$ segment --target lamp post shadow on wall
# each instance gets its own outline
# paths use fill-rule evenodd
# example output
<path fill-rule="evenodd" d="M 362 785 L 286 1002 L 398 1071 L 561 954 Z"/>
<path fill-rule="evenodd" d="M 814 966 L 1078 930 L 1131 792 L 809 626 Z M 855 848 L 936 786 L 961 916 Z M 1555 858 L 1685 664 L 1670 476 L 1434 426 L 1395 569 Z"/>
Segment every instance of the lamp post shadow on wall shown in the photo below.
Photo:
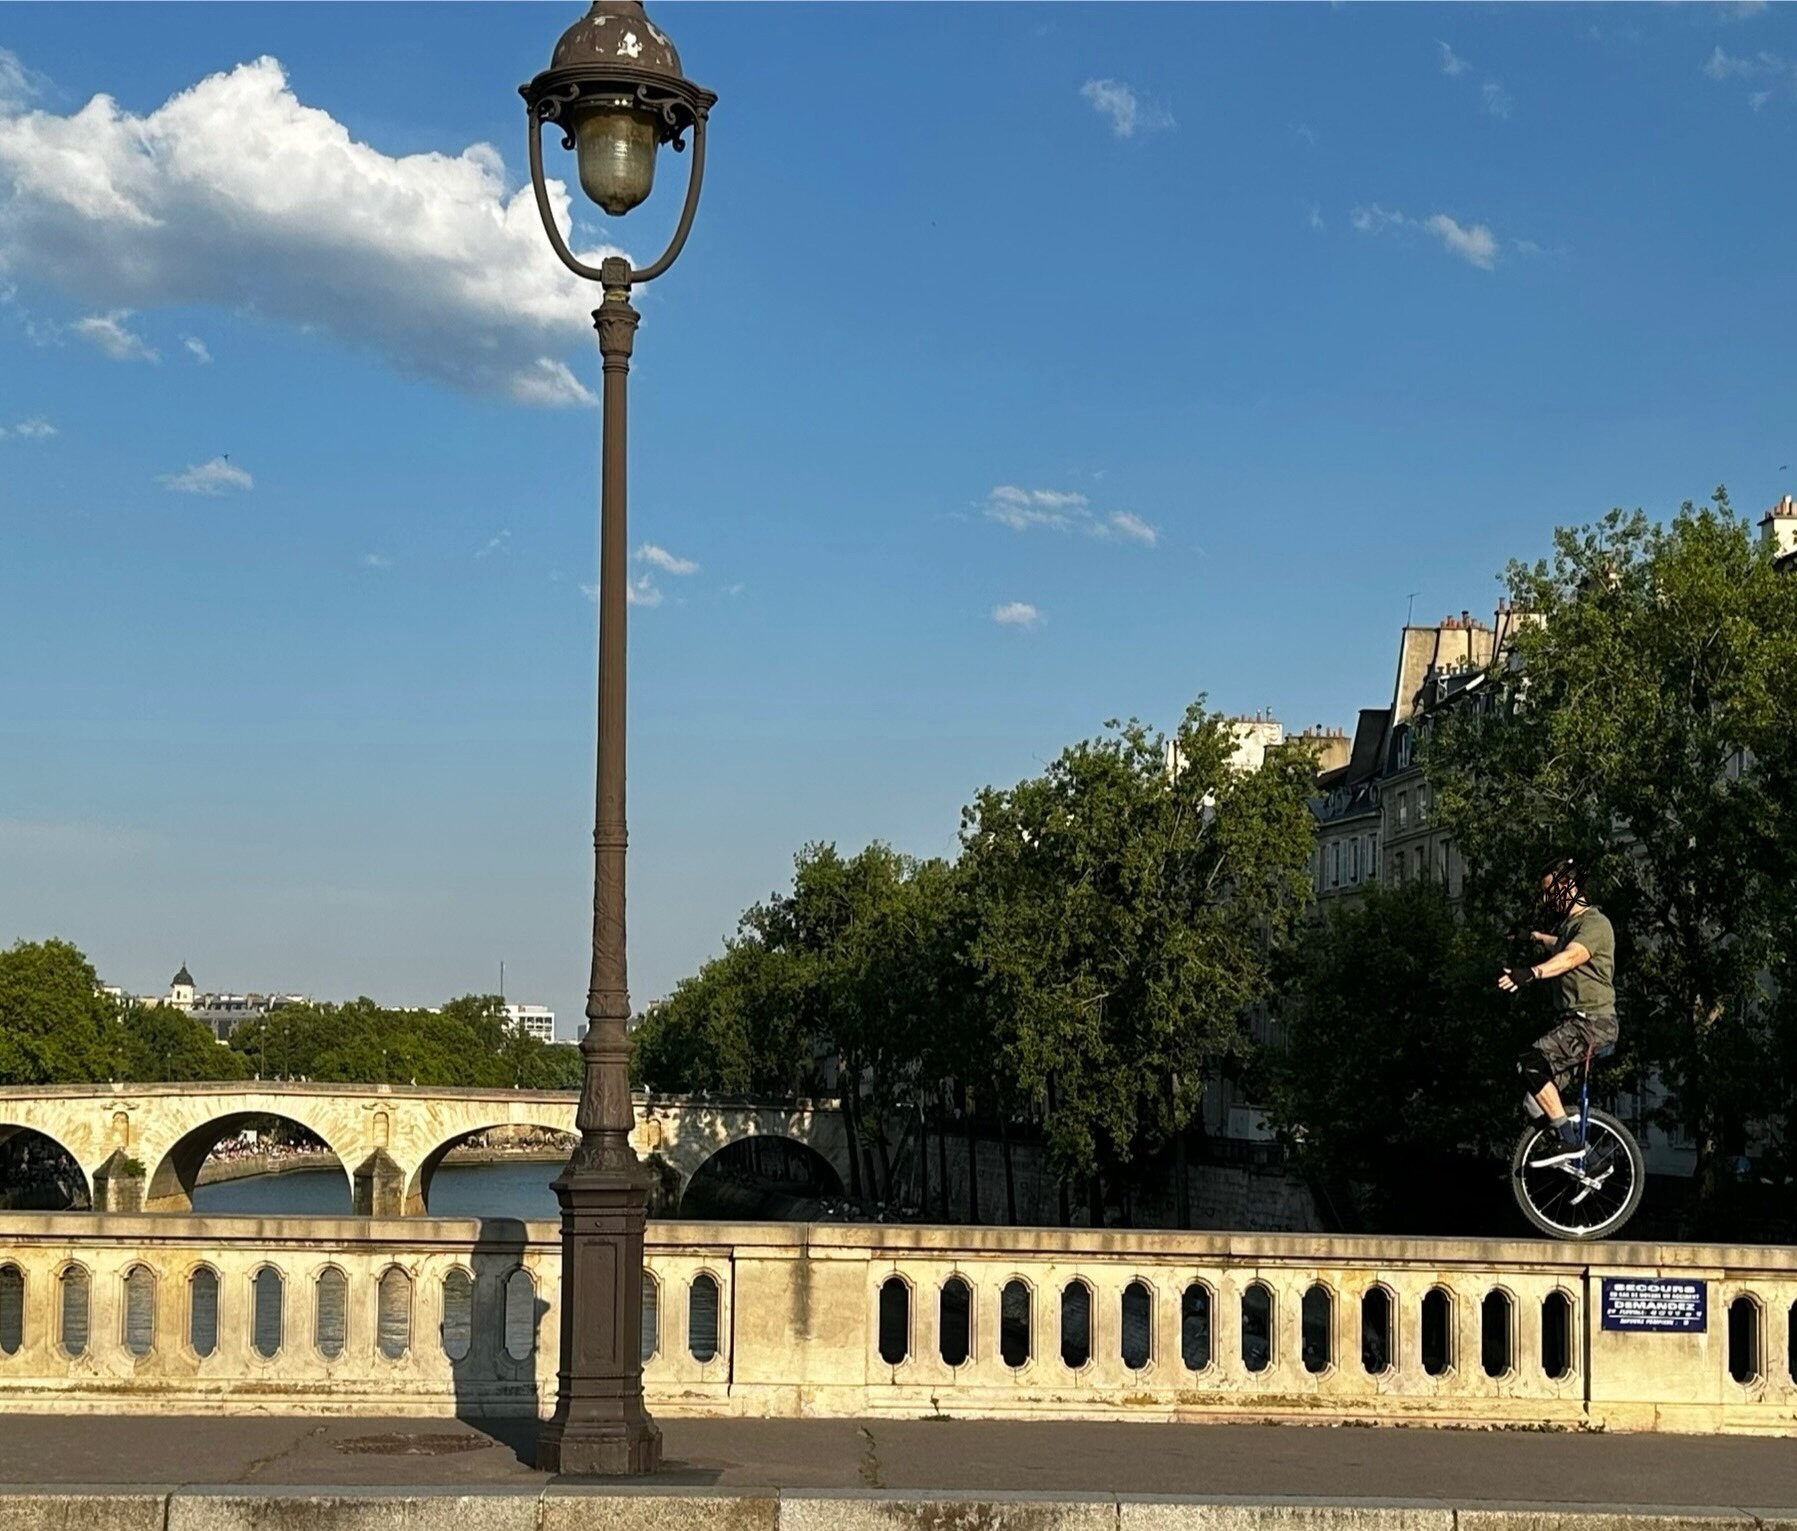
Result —
<path fill-rule="evenodd" d="M 665 273 L 679 255 L 690 231 L 703 180 L 707 115 L 717 96 L 683 77 L 677 51 L 636 0 L 599 0 L 559 39 L 549 68 L 521 88 L 528 115 L 530 168 L 535 197 L 549 241 L 566 267 L 603 288 L 595 318 L 603 361 L 597 773 L 593 929 L 582 1091 L 576 1121 L 581 1140 L 553 1186 L 561 1206 L 563 1252 L 557 1404 L 537 1443 L 538 1468 L 564 1474 L 643 1474 L 659 1467 L 661 1437 L 644 1404 L 640 1347 L 647 1179 L 628 1140 L 634 1124 L 630 1093 L 625 898 L 626 879 L 627 377 L 639 315 L 629 302 L 631 287 Z M 541 133 L 549 123 L 563 129 L 563 148 L 575 150 L 580 187 L 605 212 L 619 217 L 645 200 L 652 189 L 656 150 L 664 142 L 681 151 L 692 134 L 692 163 L 684 206 L 668 249 L 645 269 L 613 256 L 596 269 L 576 259 L 556 226 L 543 176 Z"/>

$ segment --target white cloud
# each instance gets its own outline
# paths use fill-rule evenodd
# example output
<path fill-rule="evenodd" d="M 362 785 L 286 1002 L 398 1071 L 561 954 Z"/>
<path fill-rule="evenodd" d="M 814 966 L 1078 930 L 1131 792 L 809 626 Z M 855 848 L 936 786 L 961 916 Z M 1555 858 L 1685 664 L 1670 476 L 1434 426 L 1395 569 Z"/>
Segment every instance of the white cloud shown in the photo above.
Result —
<path fill-rule="evenodd" d="M 664 603 L 665 594 L 654 582 L 651 574 L 645 573 L 627 585 L 627 601 L 629 606 L 658 607 Z M 580 591 L 590 601 L 597 604 L 599 593 L 597 584 L 581 584 Z M 735 586 L 729 593 L 736 594 L 743 587 Z"/>
<path fill-rule="evenodd" d="M 1326 224 L 1320 210 L 1320 206 L 1313 203 L 1309 209 L 1308 226 L 1313 230 L 1320 231 L 1326 229 Z"/>
<path fill-rule="evenodd" d="M 1170 112 L 1149 98 L 1139 96 L 1128 84 L 1110 79 L 1092 79 L 1083 84 L 1080 93 L 1099 115 L 1109 120 L 1114 135 L 1119 138 L 1133 137 L 1138 131 L 1146 133 L 1167 129 L 1176 125 Z"/>
<path fill-rule="evenodd" d="M 1725 18 L 1731 20 L 1748 20 L 1766 12 L 1769 8 L 1769 0 L 1724 0 L 1717 8 Z"/>
<path fill-rule="evenodd" d="M 1364 233 L 1378 233 L 1391 229 L 1426 231 L 1441 240 L 1444 248 L 1481 269 L 1492 270 L 1499 254 L 1499 241 L 1490 228 L 1482 223 L 1464 226 L 1449 214 L 1437 213 L 1421 221 L 1374 204 L 1355 208 L 1350 219 L 1353 228 Z M 1516 241 L 1517 247 L 1539 250 L 1531 241 Z"/>
<path fill-rule="evenodd" d="M 201 364 L 210 364 L 213 359 L 208 347 L 202 339 L 192 336 L 183 336 L 183 344 L 187 351 Z"/>
<path fill-rule="evenodd" d="M 144 115 L 133 114 L 102 94 L 68 115 L 0 109 L 0 259 L 0 276 L 37 279 L 102 310 L 211 304 L 325 334 L 347 346 L 372 352 L 406 374 L 534 405 L 590 404 L 595 397 L 564 362 L 589 331 L 592 294 L 549 250 L 529 186 L 514 190 L 498 151 L 478 143 L 455 155 L 433 152 L 394 157 L 353 139 L 342 123 L 297 99 L 279 62 L 265 57 L 204 79 Z M 572 203 L 565 185 L 550 182 L 551 209 L 566 231 Z M 582 251 L 589 263 L 616 251 Z"/>
<path fill-rule="evenodd" d="M 74 333 L 98 347 L 114 360 L 122 361 L 139 360 L 157 362 L 160 356 L 144 339 L 127 328 L 125 321 L 130 315 L 130 309 L 116 309 L 104 314 L 92 314 L 77 321 L 69 327 Z M 4 132 L 4 124 L 0 124 L 0 132 Z"/>
<path fill-rule="evenodd" d="M 992 612 L 992 620 L 999 625 L 1030 629 L 1040 627 L 1046 620 L 1045 616 L 1035 605 L 1025 602 L 1015 601 L 996 606 Z"/>
<path fill-rule="evenodd" d="M 23 440 L 36 440 L 47 439 L 58 434 L 56 427 L 42 416 L 30 418 L 20 422 L 10 429 L 0 426 L 0 441 L 12 437 Z"/>
<path fill-rule="evenodd" d="M 1441 67 L 1444 74 L 1451 76 L 1458 76 L 1466 71 L 1469 66 L 1465 60 L 1457 55 L 1446 41 L 1438 40 L 1437 45 L 1441 52 Z"/>
<path fill-rule="evenodd" d="M 360 556 L 359 562 L 361 566 L 372 569 L 383 570 L 390 568 L 393 560 L 387 555 L 376 552 L 367 552 Z"/>
<path fill-rule="evenodd" d="M 178 474 L 164 476 L 159 480 L 168 489 L 181 492 L 218 495 L 230 490 L 247 490 L 253 487 L 253 479 L 249 473 L 221 456 L 191 467 Z"/>
<path fill-rule="evenodd" d="M 1532 257 L 1542 253 L 1542 248 L 1537 242 L 1527 239 L 1518 239 L 1513 241 L 1513 246 L 1519 254 Z"/>
<path fill-rule="evenodd" d="M 1357 206 L 1350 215 L 1351 226 L 1359 232 L 1379 232 L 1390 227 L 1401 227 L 1411 222 L 1402 213 L 1387 211 L 1377 204 Z"/>
<path fill-rule="evenodd" d="M 497 553 L 506 552 L 511 534 L 509 529 L 505 529 L 488 540 L 474 555 L 478 559 L 487 557 Z"/>
<path fill-rule="evenodd" d="M 1130 512 L 1113 512 L 1100 516 L 1091 509 L 1087 496 L 1079 492 L 1041 489 L 1026 489 L 1013 485 L 1000 485 L 990 491 L 985 509 L 986 517 L 1019 532 L 1040 526 L 1065 533 L 1078 530 L 1096 538 L 1118 537 L 1152 546 L 1158 541 L 1158 531 L 1142 518 Z"/>
<path fill-rule="evenodd" d="M 1038 525 L 1064 531 L 1071 529 L 1076 518 L 1074 513 L 1086 514 L 1087 498 L 1079 493 L 1048 490 L 1027 490 L 1011 485 L 999 485 L 990 492 L 986 509 L 987 517 L 1020 532 Z"/>
<path fill-rule="evenodd" d="M 1481 269 L 1492 270 L 1497 256 L 1497 240 L 1489 228 L 1482 224 L 1465 227 L 1445 213 L 1437 213 L 1426 220 L 1423 226 L 1426 230 L 1440 238 L 1447 249 Z"/>
<path fill-rule="evenodd" d="M 8 50 L 0 47 L 0 113 L 22 110 L 28 101 L 39 94 L 41 89 L 40 78 L 26 68 L 21 60 Z"/>
<path fill-rule="evenodd" d="M 657 545 L 645 543 L 636 552 L 634 556 L 639 561 L 648 563 L 671 575 L 684 576 L 698 572 L 700 567 L 696 562 L 678 557 Z"/>
<path fill-rule="evenodd" d="M 1153 547 L 1158 541 L 1158 530 L 1141 518 L 1129 512 L 1113 512 L 1102 526 L 1105 535 L 1112 534 Z"/>
<path fill-rule="evenodd" d="M 1293 135 L 1302 139 L 1311 146 L 1315 146 L 1319 140 L 1316 133 L 1309 125 L 1302 122 L 1298 122 L 1291 125 Z"/>
<path fill-rule="evenodd" d="M 1495 116 L 1506 119 L 1510 116 L 1514 100 L 1495 79 L 1487 79 L 1481 87 L 1482 98 L 1488 112 Z"/>
<path fill-rule="evenodd" d="M 1750 105 L 1757 111 L 1776 95 L 1797 96 L 1797 63 L 1769 50 L 1759 50 L 1751 55 L 1730 55 L 1718 44 L 1703 67 L 1704 73 L 1714 81 L 1743 80 L 1758 86 L 1749 95 Z"/>

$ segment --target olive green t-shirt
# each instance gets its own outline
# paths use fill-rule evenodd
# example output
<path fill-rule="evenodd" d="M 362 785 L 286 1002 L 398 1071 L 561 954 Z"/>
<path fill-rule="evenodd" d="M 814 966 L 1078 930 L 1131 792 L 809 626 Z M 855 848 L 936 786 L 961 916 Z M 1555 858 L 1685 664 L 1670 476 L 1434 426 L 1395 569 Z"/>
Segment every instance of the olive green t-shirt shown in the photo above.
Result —
<path fill-rule="evenodd" d="M 1576 941 L 1590 952 L 1590 960 L 1571 971 L 1554 977 L 1556 1008 L 1560 1011 L 1581 1011 L 1594 1016 L 1609 1016 L 1615 1013 L 1614 967 L 1615 939 L 1611 922 L 1598 907 L 1588 906 L 1564 920 L 1557 931 L 1556 956 Z"/>

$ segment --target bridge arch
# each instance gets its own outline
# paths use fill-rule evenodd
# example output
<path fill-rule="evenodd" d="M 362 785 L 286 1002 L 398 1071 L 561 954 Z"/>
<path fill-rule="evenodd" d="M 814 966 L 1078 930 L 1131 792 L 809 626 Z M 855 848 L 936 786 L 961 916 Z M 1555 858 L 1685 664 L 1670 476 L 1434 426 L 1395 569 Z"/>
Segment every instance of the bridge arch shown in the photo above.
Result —
<path fill-rule="evenodd" d="M 406 1179 L 402 1214 L 409 1216 L 429 1216 L 429 1195 L 434 1176 L 450 1153 L 481 1134 L 509 1126 L 532 1126 L 573 1139 L 573 1109 L 571 1101 L 567 1106 L 551 1105 L 536 1108 L 514 1109 L 494 1119 L 471 1126 L 458 1126 L 450 1135 L 443 1137 L 425 1152 L 414 1170 Z"/>
<path fill-rule="evenodd" d="M 191 1212 L 200 1170 L 219 1143 L 256 1122 L 273 1119 L 299 1128 L 319 1138 L 334 1157 L 353 1201 L 355 1187 L 350 1162 L 327 1128 L 280 1110 L 233 1110 L 222 1115 L 209 1116 L 187 1130 L 161 1153 L 153 1166 L 145 1165 L 148 1172 L 142 1204 L 147 1212 Z"/>
<path fill-rule="evenodd" d="M 732 1197 L 728 1189 L 738 1173 L 754 1174 L 760 1181 L 762 1193 L 783 1188 L 796 1199 L 845 1196 L 843 1175 L 829 1157 L 812 1144 L 788 1132 L 760 1131 L 731 1139 L 708 1154 L 682 1180 L 673 1210 L 677 1216 L 703 1218 L 729 1214 Z M 771 1159 L 767 1149 L 776 1149 Z"/>
<path fill-rule="evenodd" d="M 70 1144 L 37 1125 L 0 1119 L 0 1152 L 14 1152 L 40 1144 L 60 1155 L 73 1174 L 71 1210 L 85 1210 L 93 1206 L 92 1177 Z M 0 1192 L 8 1188 L 0 1179 Z"/>

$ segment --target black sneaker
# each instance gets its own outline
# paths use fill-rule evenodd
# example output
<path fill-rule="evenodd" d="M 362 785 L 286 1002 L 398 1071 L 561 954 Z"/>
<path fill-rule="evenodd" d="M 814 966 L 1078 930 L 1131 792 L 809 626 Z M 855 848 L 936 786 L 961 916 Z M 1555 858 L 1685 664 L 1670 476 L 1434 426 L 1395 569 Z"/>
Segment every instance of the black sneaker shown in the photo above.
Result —
<path fill-rule="evenodd" d="M 1575 1149 L 1583 1146 L 1581 1138 L 1579 1122 L 1576 1118 L 1569 1116 L 1554 1125 L 1562 1143 L 1568 1148 Z"/>

